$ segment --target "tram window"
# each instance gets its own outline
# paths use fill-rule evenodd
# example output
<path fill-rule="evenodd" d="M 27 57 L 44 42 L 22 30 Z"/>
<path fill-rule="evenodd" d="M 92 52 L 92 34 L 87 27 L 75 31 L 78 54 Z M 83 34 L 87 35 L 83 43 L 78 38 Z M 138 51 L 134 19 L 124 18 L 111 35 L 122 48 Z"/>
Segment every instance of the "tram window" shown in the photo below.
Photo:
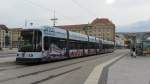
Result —
<path fill-rule="evenodd" d="M 103 44 L 103 49 L 106 49 L 106 44 Z"/>
<path fill-rule="evenodd" d="M 57 43 L 58 45 L 61 49 L 66 48 L 66 40 L 64 39 L 59 39 L 59 41 Z"/>
<path fill-rule="evenodd" d="M 87 42 L 84 42 L 83 44 L 83 48 L 86 49 L 88 49 L 88 45 Z"/>
<path fill-rule="evenodd" d="M 49 49 L 50 43 L 49 41 L 51 40 L 47 37 L 45 37 L 44 40 L 44 49 L 47 50 Z"/>
<path fill-rule="evenodd" d="M 72 49 L 76 49 L 77 47 L 76 43 L 77 45 L 76 41 L 72 41 L 72 39 L 69 43 L 69 48 Z"/>
<path fill-rule="evenodd" d="M 88 48 L 89 49 L 94 49 L 95 48 L 95 44 L 93 43 L 89 43 Z"/>
<path fill-rule="evenodd" d="M 72 49 L 83 49 L 85 45 L 83 45 L 85 44 L 80 41 L 75 41 L 71 40 L 69 43 L 69 48 Z"/>
<path fill-rule="evenodd" d="M 92 49 L 95 49 L 95 43 L 92 43 Z"/>
<path fill-rule="evenodd" d="M 80 49 L 83 49 L 83 44 L 84 43 L 80 42 Z"/>
<path fill-rule="evenodd" d="M 80 43 L 78 41 L 76 44 L 76 49 L 80 49 Z"/>
<path fill-rule="evenodd" d="M 100 46 L 97 42 L 95 47 L 97 48 L 95 49 L 99 49 Z"/>
<path fill-rule="evenodd" d="M 84 49 L 84 42 L 81 42 L 80 45 L 80 49 Z"/>
<path fill-rule="evenodd" d="M 49 50 L 49 49 L 52 45 L 56 47 L 57 48 L 61 49 L 65 49 L 66 47 L 66 39 L 55 38 L 51 37 L 45 37 L 44 40 L 44 48 L 45 50 Z"/>
<path fill-rule="evenodd" d="M 91 49 L 91 45 L 92 46 L 90 42 L 88 45 L 88 49 Z"/>
<path fill-rule="evenodd" d="M 83 43 L 81 42 L 77 42 L 77 49 L 83 49 Z"/>

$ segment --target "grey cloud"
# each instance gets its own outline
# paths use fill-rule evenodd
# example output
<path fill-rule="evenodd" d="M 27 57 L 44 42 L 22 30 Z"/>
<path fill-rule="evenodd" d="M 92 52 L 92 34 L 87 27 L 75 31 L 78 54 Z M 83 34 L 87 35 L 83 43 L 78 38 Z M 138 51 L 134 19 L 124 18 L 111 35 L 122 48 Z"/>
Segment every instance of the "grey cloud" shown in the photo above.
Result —
<path fill-rule="evenodd" d="M 148 0 L 116 0 L 116 2 L 115 3 L 111 5 L 107 5 L 105 2 L 105 0 L 74 0 L 76 1 L 81 5 L 89 10 L 88 11 L 80 7 L 70 0 L 0 0 L 1 1 L 0 12 L 1 10 L 0 17 L 0 24 L 5 24 L 11 27 L 13 26 L 24 25 L 24 21 L 26 17 L 29 21 L 33 21 L 35 24 L 36 25 L 52 24 L 49 19 L 53 17 L 53 12 L 54 8 L 56 11 L 56 15 L 58 18 L 57 25 L 70 24 L 79 24 L 91 22 L 94 19 L 98 17 L 100 18 L 104 17 L 108 18 L 113 21 L 116 25 L 123 25 L 131 23 L 142 20 L 145 20 L 149 18 L 150 12 L 150 7 L 149 5 L 150 1 Z M 31 1 L 37 4 L 38 5 L 34 5 L 27 1 Z M 90 14 L 89 11 L 93 12 Z M 140 9 L 140 13 L 139 11 Z"/>
<path fill-rule="evenodd" d="M 147 21 L 140 21 L 133 24 L 132 24 L 125 26 L 118 26 L 117 29 L 118 32 L 141 32 L 150 31 L 150 27 L 149 23 L 150 25 L 150 20 L 145 20 Z"/>

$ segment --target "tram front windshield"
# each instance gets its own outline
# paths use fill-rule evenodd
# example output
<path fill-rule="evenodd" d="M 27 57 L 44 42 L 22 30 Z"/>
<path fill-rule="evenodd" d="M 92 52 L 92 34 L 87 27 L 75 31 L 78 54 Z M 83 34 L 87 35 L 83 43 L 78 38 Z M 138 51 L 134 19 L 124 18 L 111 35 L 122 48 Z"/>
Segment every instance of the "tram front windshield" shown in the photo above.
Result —
<path fill-rule="evenodd" d="M 37 30 L 23 30 L 21 33 L 20 43 L 18 44 L 20 44 L 19 47 L 19 52 L 40 52 L 42 49 L 42 35 L 41 31 Z"/>

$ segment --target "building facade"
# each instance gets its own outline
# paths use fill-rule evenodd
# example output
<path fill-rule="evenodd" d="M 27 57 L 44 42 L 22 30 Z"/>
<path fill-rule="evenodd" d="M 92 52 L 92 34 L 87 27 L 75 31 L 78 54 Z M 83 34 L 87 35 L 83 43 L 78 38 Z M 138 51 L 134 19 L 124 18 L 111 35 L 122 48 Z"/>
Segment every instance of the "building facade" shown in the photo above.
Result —
<path fill-rule="evenodd" d="M 115 39 L 115 44 L 116 48 L 123 48 L 127 47 L 125 43 L 126 39 L 124 36 L 125 35 L 120 34 L 116 34 Z"/>
<path fill-rule="evenodd" d="M 9 29 L 8 33 L 10 37 L 10 48 L 18 48 L 18 44 L 21 32 L 22 28 L 12 28 L 10 29 Z"/>
<path fill-rule="evenodd" d="M 0 48 L 5 48 L 6 47 L 5 42 L 6 44 L 5 40 L 6 42 L 5 37 L 8 31 L 8 29 L 5 25 L 1 24 L 0 27 Z"/>
<path fill-rule="evenodd" d="M 0 25 L 0 51 L 1 49 L 14 48 L 18 48 L 18 44 L 20 35 L 22 28 L 11 28 L 7 29 L 9 28 L 4 25 Z"/>
<path fill-rule="evenodd" d="M 105 39 L 108 40 L 115 41 L 115 26 L 109 19 L 105 18 L 100 18 L 102 19 L 96 18 L 95 20 L 88 24 L 71 25 L 69 25 L 57 26 L 59 27 L 67 30 L 76 32 L 89 35 L 98 37 L 99 38 Z"/>

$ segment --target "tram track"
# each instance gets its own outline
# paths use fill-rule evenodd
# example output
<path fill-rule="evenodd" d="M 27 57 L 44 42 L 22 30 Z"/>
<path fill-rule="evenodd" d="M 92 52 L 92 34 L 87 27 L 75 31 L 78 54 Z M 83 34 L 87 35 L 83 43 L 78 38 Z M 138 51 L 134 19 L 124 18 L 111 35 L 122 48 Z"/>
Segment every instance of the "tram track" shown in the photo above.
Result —
<path fill-rule="evenodd" d="M 16 57 L 16 53 L 4 53 L 6 54 L 2 53 L 4 54 L 0 53 L 0 58 L 11 57 Z"/>
<path fill-rule="evenodd" d="M 4 68 L 0 69 L 0 73 L 2 71 L 11 70 L 23 68 L 28 66 L 17 66 L 15 67 L 7 67 L 6 69 Z"/>
<path fill-rule="evenodd" d="M 3 56 L 5 55 L 1 56 L 0 57 L 0 58 L 4 58 L 11 57 L 16 57 L 16 55 L 6 56 L 7 55 Z"/>
<path fill-rule="evenodd" d="M 73 68 L 73 69 L 60 73 L 55 75 L 51 75 L 45 78 L 31 83 L 32 84 L 38 84 L 43 82 L 57 77 L 71 72 L 78 70 L 83 67 L 80 66 L 76 68 Z"/>
<path fill-rule="evenodd" d="M 21 65 L 17 64 L 14 62 L 8 62 L 4 63 L 0 63 L 0 73 L 2 71 L 11 70 L 18 69 L 26 67 L 29 67 L 26 65 Z"/>
<path fill-rule="evenodd" d="M 17 64 L 14 62 L 7 62 L 5 63 L 1 63 L 0 66 L 0 71 L 4 71 L 9 70 L 19 69 L 27 67 L 30 67 L 38 65 L 45 65 L 43 64 L 37 64 L 33 65 L 35 64 L 31 65 L 21 65 Z M 86 61 L 93 60 L 91 59 L 87 60 L 84 60 Z M 108 54 L 104 54 L 104 56 L 106 55 Z M 92 58 L 95 59 L 97 58 Z M 74 59 L 69 59 L 72 60 Z M 84 62 L 84 61 L 80 61 L 83 62 Z M 110 54 L 112 54 L 111 52 Z M 102 55 L 101 57 L 103 57 Z M 46 64 L 48 64 L 47 62 Z M 72 65 L 71 63 L 70 65 Z M 65 60 L 64 59 L 64 61 L 65 61 Z M 60 62 L 61 62 L 61 61 L 60 60 Z M 55 63 L 55 62 L 54 61 L 54 63 Z M 79 63 L 80 63 L 80 62 L 79 61 Z M 75 64 L 76 64 L 76 63 L 75 62 Z M 9 69 L 9 67 L 10 67 L 10 68 Z"/>
<path fill-rule="evenodd" d="M 91 58 L 84 60 L 83 60 L 76 62 L 66 64 L 59 66 L 46 69 L 33 72 L 21 75 L 14 77 L 9 78 L 1 80 L 0 81 L 1 82 L 5 82 L 10 80 L 14 80 L 18 78 L 21 78 L 33 75 L 35 75 L 39 74 L 43 72 L 56 70 L 57 69 L 66 67 L 76 64 L 83 62 L 89 61 L 90 60 L 94 60 L 98 58 L 100 58 L 98 57 L 93 57 L 95 58 Z M 109 54 L 105 54 L 101 56 L 100 57 L 102 57 L 112 55 L 113 53 Z M 118 54 L 120 54 L 119 52 Z M 24 67 L 23 66 L 23 68 L 24 68 Z"/>
<path fill-rule="evenodd" d="M 5 63 L 0 63 L 0 67 L 3 67 L 16 65 L 16 63 L 14 62 L 3 62 Z"/>

